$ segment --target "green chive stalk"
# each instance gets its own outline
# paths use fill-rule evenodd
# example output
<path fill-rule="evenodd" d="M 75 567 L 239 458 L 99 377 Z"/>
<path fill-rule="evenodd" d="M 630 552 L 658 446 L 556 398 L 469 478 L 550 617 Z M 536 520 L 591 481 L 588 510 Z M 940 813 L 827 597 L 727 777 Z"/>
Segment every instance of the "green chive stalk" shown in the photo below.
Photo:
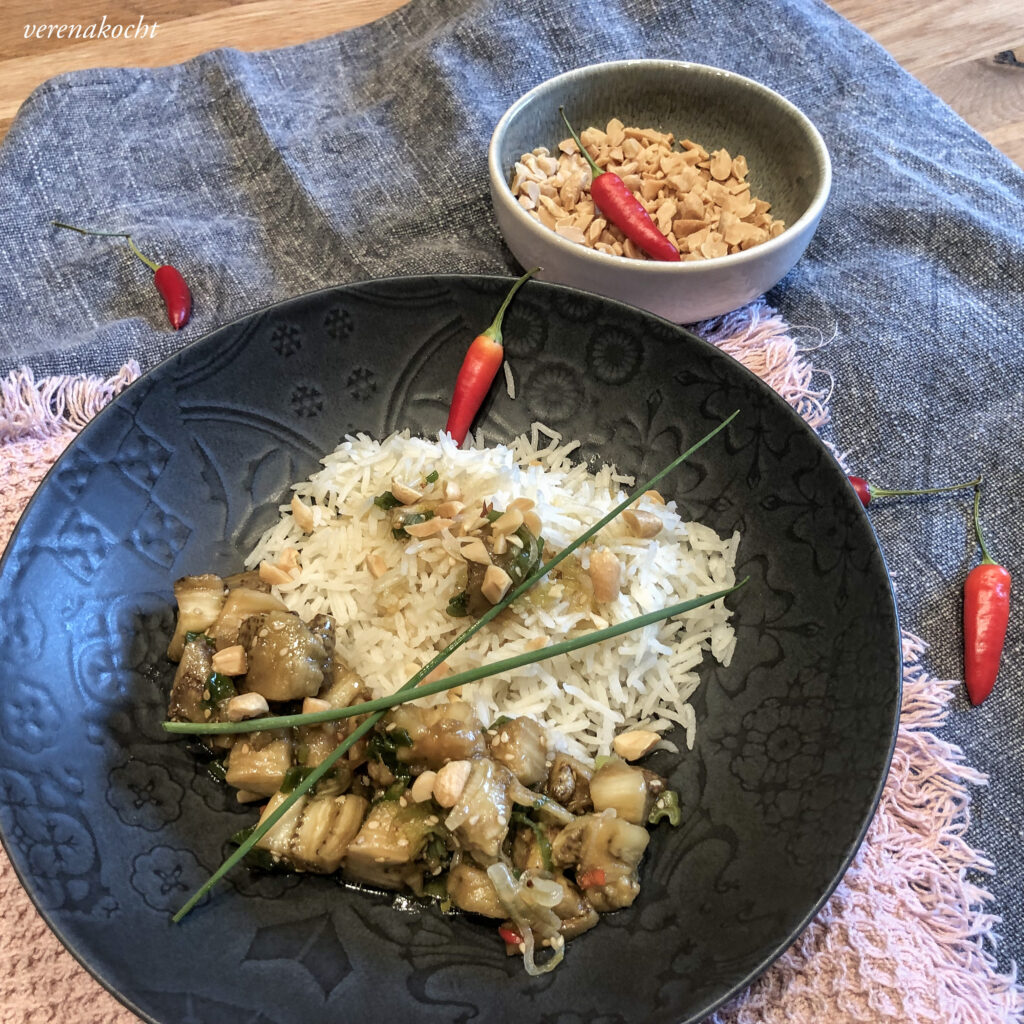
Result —
<path fill-rule="evenodd" d="M 482 628 L 568 556 L 607 525 L 646 491 L 652 488 L 693 454 L 728 426 L 740 413 L 736 410 L 698 441 L 634 491 L 614 508 L 548 561 L 466 629 L 407 681 L 392 697 L 418 688 L 423 679 Z M 306 793 L 330 771 L 341 757 L 360 739 L 373 729 L 385 712 L 381 709 L 371 714 L 291 791 L 287 799 L 268 815 L 173 916 L 174 923 L 180 922 L 195 906 L 274 826 L 300 796 Z M 415 696 L 428 695 L 424 686 Z M 448 677 L 441 682 L 457 685 Z"/>
<path fill-rule="evenodd" d="M 727 596 L 746 583 L 746 578 L 732 587 L 649 612 L 609 627 L 597 630 L 542 648 L 484 664 L 419 686 L 412 692 L 404 687 L 393 693 L 359 704 L 316 712 L 257 718 L 236 722 L 201 723 L 167 722 L 164 727 L 170 733 L 194 735 L 225 735 L 315 725 L 387 710 L 399 704 L 433 695 L 492 676 L 507 672 L 608 640 L 711 603 Z"/>

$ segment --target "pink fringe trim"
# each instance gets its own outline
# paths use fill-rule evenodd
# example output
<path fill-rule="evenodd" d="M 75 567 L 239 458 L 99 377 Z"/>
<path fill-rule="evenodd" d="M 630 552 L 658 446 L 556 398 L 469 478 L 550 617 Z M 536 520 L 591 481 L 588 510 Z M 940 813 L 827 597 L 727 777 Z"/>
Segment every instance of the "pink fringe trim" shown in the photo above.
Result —
<path fill-rule="evenodd" d="M 791 328 L 774 309 L 762 298 L 748 306 L 722 316 L 693 325 L 694 332 L 735 358 L 775 390 L 816 430 L 829 419 L 826 403 L 832 388 L 823 391 L 812 386 L 816 371 L 806 359 L 791 334 Z"/>
<path fill-rule="evenodd" d="M 985 785 L 986 777 L 963 764 L 963 751 L 933 733 L 946 723 L 949 702 L 960 682 L 935 680 L 921 664 L 926 645 L 913 635 L 903 634 L 904 696 L 896 748 L 879 807 L 864 843 L 841 884 L 816 919 L 786 953 L 742 995 L 710 1018 L 707 1024 L 811 1024 L 1012 1024 L 1024 1010 L 1024 997 L 1015 972 L 998 974 L 992 954 L 999 918 L 984 911 L 991 895 L 968 879 L 969 873 L 992 873 L 994 865 L 962 839 L 969 822 L 969 785 Z"/>
<path fill-rule="evenodd" d="M 705 1024 L 1012 1024 L 1024 1016 L 1024 994 L 1014 972 L 999 974 L 993 955 L 999 918 L 985 910 L 992 897 L 968 875 L 993 873 L 993 863 L 963 840 L 969 822 L 970 786 L 986 784 L 985 777 L 964 764 L 961 749 L 939 738 L 957 682 L 936 680 L 923 668 L 924 642 L 904 633 L 904 695 L 897 745 L 878 811 L 850 870 L 825 907 L 789 950 L 742 994 L 709 1019 Z M 0 443 L 4 481 L 0 549 L 35 485 L 81 426 L 139 373 L 137 365 L 130 363 L 112 378 L 48 378 L 37 382 L 27 370 L 0 384 Z M 75 1018 L 91 1024 L 128 1024 L 137 1019 L 88 978 L 34 912 L 4 855 L 0 855 L 0 966 L 11 968 L 0 972 L 0 1003 L 20 1007 L 26 1018 L 35 1010 L 75 1008 Z M 780 314 L 761 300 L 741 310 L 694 326 L 696 331 L 764 379 L 815 429 L 828 421 L 828 392 L 814 388 L 814 370 Z"/>
<path fill-rule="evenodd" d="M 122 367 L 118 373 L 106 379 L 95 376 L 54 376 L 36 380 L 30 368 L 10 373 L 7 379 L 0 382 L 0 444 L 20 439 L 51 437 L 67 430 L 78 431 L 92 419 L 98 411 L 140 375 L 140 366 L 133 360 Z"/>

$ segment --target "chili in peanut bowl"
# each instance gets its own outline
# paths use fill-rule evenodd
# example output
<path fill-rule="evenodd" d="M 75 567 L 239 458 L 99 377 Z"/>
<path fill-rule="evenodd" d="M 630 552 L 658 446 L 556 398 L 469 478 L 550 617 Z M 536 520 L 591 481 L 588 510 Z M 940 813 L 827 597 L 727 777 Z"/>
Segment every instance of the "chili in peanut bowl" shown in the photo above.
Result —
<path fill-rule="evenodd" d="M 539 84 L 515 102 L 498 121 L 489 146 L 489 178 L 496 218 L 510 250 L 525 267 L 541 266 L 537 277 L 618 299 L 682 324 L 730 312 L 776 286 L 796 265 L 815 233 L 831 188 L 831 163 L 823 138 L 807 117 L 784 97 L 749 78 L 705 65 L 661 60 L 627 60 L 580 67 Z"/>

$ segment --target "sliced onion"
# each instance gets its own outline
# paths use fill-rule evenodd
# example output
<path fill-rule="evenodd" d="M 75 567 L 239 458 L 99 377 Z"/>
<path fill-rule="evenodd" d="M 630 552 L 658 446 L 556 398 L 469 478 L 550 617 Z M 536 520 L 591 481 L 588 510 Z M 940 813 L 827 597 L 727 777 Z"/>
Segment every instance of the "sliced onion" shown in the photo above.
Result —
<path fill-rule="evenodd" d="M 498 861 L 487 868 L 486 872 L 495 888 L 498 896 L 504 906 L 517 925 L 523 916 L 523 907 L 518 893 L 516 881 L 509 868 L 505 863 Z"/>
<path fill-rule="evenodd" d="M 561 902 L 565 894 L 562 886 L 554 880 L 531 875 L 529 885 L 520 889 L 521 896 L 527 902 L 545 908 L 553 908 Z"/>
<path fill-rule="evenodd" d="M 467 820 L 469 816 L 469 807 L 468 802 L 461 802 L 453 808 L 445 820 L 444 824 L 449 831 L 453 832 Z"/>
<path fill-rule="evenodd" d="M 524 949 L 523 953 L 524 967 L 527 973 L 532 976 L 539 976 L 552 970 L 564 959 L 564 942 L 559 942 L 552 947 L 553 955 L 541 965 L 537 965 L 534 958 L 535 945 L 532 930 L 527 926 L 524 930 Z"/>
<path fill-rule="evenodd" d="M 564 825 L 572 824 L 577 817 L 551 798 L 535 792 L 522 785 L 518 780 L 514 780 L 509 787 L 509 795 L 515 804 L 532 807 L 545 812 L 557 822 Z"/>

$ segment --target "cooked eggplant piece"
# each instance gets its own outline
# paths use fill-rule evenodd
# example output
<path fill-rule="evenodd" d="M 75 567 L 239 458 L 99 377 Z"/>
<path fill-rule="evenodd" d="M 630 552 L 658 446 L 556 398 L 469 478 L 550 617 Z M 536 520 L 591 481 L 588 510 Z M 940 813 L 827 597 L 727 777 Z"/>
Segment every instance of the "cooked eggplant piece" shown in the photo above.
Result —
<path fill-rule="evenodd" d="M 269 593 L 272 586 L 261 578 L 258 569 L 237 573 L 224 577 L 224 583 L 228 588 L 229 592 L 239 588 L 242 588 Z"/>
<path fill-rule="evenodd" d="M 309 767 L 315 767 L 328 757 L 348 733 L 348 722 L 329 722 L 318 725 L 296 727 L 294 731 L 297 759 L 297 763 Z M 338 770 L 343 766 L 351 770 L 346 759 L 342 759 L 338 764 Z"/>
<path fill-rule="evenodd" d="M 512 863 L 518 871 L 551 871 L 553 866 L 551 856 L 551 842 L 558 828 L 528 819 L 523 812 L 513 812 L 513 822 L 520 824 L 515 830 L 511 850 Z"/>
<path fill-rule="evenodd" d="M 498 856 L 510 823 L 512 807 L 512 799 L 509 792 L 515 781 L 510 771 L 502 765 L 486 757 L 476 757 L 470 762 L 471 769 L 461 793 L 456 800 L 446 821 L 446 825 L 453 833 L 460 848 L 492 860 Z"/>
<path fill-rule="evenodd" d="M 515 587 L 522 583 L 540 564 L 543 543 L 524 525 L 518 528 L 513 535 L 520 543 L 508 543 L 500 553 L 496 553 L 494 548 L 496 538 L 486 529 L 481 536 L 493 564 L 507 573 L 511 580 L 511 586 Z M 460 595 L 460 604 L 468 615 L 478 618 L 493 607 L 493 603 L 485 595 L 483 586 L 488 566 L 470 561 L 467 565 L 467 579 L 464 595 Z M 495 509 L 489 514 L 497 519 L 498 514 Z"/>
<path fill-rule="evenodd" d="M 507 911 L 499 899 L 496 891 L 485 870 L 465 860 L 461 860 L 450 868 L 447 879 L 447 893 L 453 904 L 462 910 L 491 918 L 504 919 L 507 915 Z"/>
<path fill-rule="evenodd" d="M 415 773 L 425 770 L 438 770 L 448 762 L 467 759 L 484 754 L 486 749 L 484 730 L 468 703 L 456 701 L 433 707 L 399 706 L 389 712 L 386 721 L 407 734 L 411 743 L 398 749 L 397 757 Z"/>
<path fill-rule="evenodd" d="M 212 649 L 205 637 L 200 636 L 184 644 L 179 655 L 179 662 L 172 685 L 169 699 L 168 716 L 171 721 L 199 723 L 207 721 L 211 718 L 207 694 L 207 683 L 212 673 Z"/>
<path fill-rule="evenodd" d="M 272 611 L 251 617 L 243 623 L 238 639 L 247 652 L 248 670 L 243 682 L 243 689 L 260 693 L 269 701 L 288 701 L 315 695 L 330 675 L 333 630 L 311 629 L 295 613 Z"/>
<path fill-rule="evenodd" d="M 333 659 L 330 673 L 316 696 L 336 708 L 347 707 L 354 703 L 370 699 L 372 695 L 370 691 L 359 677 L 341 661 L 336 653 Z"/>
<path fill-rule="evenodd" d="M 521 716 L 504 723 L 489 731 L 495 733 L 490 742 L 490 756 L 506 765 L 523 785 L 532 786 L 543 780 L 546 772 L 547 748 L 546 736 L 541 726 L 529 717 Z"/>
<path fill-rule="evenodd" d="M 406 885 L 418 890 L 422 887 L 422 876 L 427 867 L 419 860 L 432 836 L 444 837 L 445 830 L 431 803 L 403 805 L 397 800 L 382 800 L 372 806 L 358 834 L 349 846 L 343 872 L 349 879 L 387 888 L 401 888 Z"/>
<path fill-rule="evenodd" d="M 590 780 L 593 774 L 593 769 L 577 759 L 559 751 L 555 756 L 548 775 L 546 791 L 549 796 L 574 814 L 583 814 L 593 809 L 590 794 Z"/>
<path fill-rule="evenodd" d="M 219 616 L 228 590 L 220 576 L 212 574 L 183 577 L 175 582 L 173 589 L 178 608 L 176 627 L 168 647 L 167 656 L 174 662 L 181 658 L 188 633 L 202 633 L 212 626 Z"/>
<path fill-rule="evenodd" d="M 242 790 L 270 797 L 281 789 L 286 774 L 292 766 L 293 748 L 292 740 L 280 730 L 264 732 L 255 732 L 248 735 L 245 740 L 234 744 L 225 763 L 226 780 L 229 785 Z"/>
<path fill-rule="evenodd" d="M 577 936 L 594 927 L 599 922 L 599 914 L 586 896 L 560 872 L 552 877 L 561 884 L 565 894 L 561 902 L 552 909 L 561 920 L 560 930 L 563 937 L 568 940 Z"/>
<path fill-rule="evenodd" d="M 364 798 L 353 795 L 307 795 L 300 796 L 284 815 L 256 845 L 290 864 L 298 870 L 329 874 L 338 870 L 351 843 L 358 833 L 369 805 Z M 259 820 L 264 820 L 287 798 L 287 794 L 278 792 L 272 797 Z"/>
<path fill-rule="evenodd" d="M 239 640 L 239 632 L 243 623 L 252 616 L 271 611 L 287 611 L 287 605 L 267 590 L 253 586 L 243 585 L 229 591 L 218 616 L 207 632 L 215 641 L 218 650 L 237 644 Z"/>
<path fill-rule="evenodd" d="M 584 815 L 558 833 L 552 844 L 552 856 L 556 867 L 575 868 L 577 884 L 596 910 L 603 913 L 631 905 L 639 892 L 637 868 L 649 842 L 649 835 L 645 828 L 633 824 L 610 813 Z"/>
<path fill-rule="evenodd" d="M 630 765 L 617 758 L 612 758 L 603 764 L 594 774 L 590 781 L 590 793 L 595 813 L 613 809 L 619 817 L 635 825 L 642 825 L 646 823 L 654 803 L 654 798 L 644 770 Z"/>

